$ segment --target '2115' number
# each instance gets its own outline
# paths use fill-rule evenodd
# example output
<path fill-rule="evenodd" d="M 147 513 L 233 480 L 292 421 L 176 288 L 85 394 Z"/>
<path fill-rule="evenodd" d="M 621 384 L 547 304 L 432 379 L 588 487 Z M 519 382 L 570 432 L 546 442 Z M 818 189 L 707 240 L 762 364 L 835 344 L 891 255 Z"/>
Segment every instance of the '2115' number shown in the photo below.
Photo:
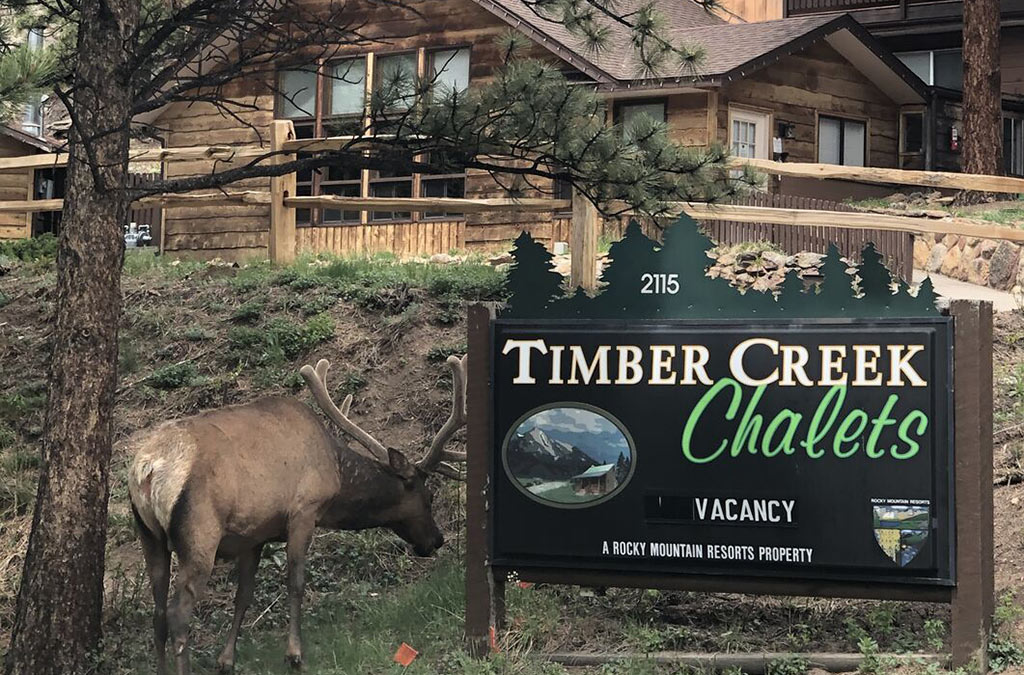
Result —
<path fill-rule="evenodd" d="M 658 274 L 646 273 L 641 275 L 641 281 L 643 285 L 641 289 L 641 294 L 676 294 L 680 290 L 678 274 Z"/>

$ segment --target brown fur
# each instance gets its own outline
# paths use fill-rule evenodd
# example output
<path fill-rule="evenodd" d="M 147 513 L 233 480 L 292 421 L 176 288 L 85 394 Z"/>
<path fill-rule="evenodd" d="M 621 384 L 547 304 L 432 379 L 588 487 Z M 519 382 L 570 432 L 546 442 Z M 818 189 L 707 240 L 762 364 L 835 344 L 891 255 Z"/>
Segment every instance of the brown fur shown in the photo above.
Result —
<path fill-rule="evenodd" d="M 245 611 L 251 601 L 255 574 L 264 542 L 287 541 L 290 623 L 287 656 L 295 666 L 302 662 L 299 624 L 306 552 L 315 526 L 352 530 L 387 526 L 412 545 L 420 555 L 429 555 L 444 542 L 430 511 L 430 496 L 424 485 L 426 474 L 396 450 L 388 450 L 389 466 L 369 458 L 335 439 L 308 406 L 292 398 L 274 397 L 160 424 L 129 439 L 134 458 L 129 473 L 129 489 L 139 528 L 155 599 L 154 629 L 159 673 L 165 672 L 165 645 L 169 630 L 179 673 L 189 673 L 187 642 L 188 623 L 196 601 L 201 597 L 216 556 L 238 559 L 239 583 L 235 606 L 235 620 L 218 663 L 224 671 L 233 668 L 235 640 Z M 167 603 L 171 550 L 179 557 L 179 569 L 173 601 Z"/>

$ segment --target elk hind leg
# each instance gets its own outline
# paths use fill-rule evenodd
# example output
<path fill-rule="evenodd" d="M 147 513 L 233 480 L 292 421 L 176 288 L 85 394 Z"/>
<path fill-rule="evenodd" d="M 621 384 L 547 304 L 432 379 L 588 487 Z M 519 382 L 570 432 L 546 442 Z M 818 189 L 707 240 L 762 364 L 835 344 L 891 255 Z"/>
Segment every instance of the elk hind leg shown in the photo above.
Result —
<path fill-rule="evenodd" d="M 259 544 L 251 550 L 240 553 L 237 560 L 238 587 L 236 591 L 233 623 L 223 650 L 218 659 L 218 668 L 223 672 L 230 672 L 234 669 L 235 649 L 237 639 L 245 613 L 252 601 L 254 593 L 255 579 L 262 551 L 263 544 Z"/>
<path fill-rule="evenodd" d="M 301 626 L 301 605 L 304 592 L 306 557 L 315 527 L 315 516 L 311 514 L 301 514 L 290 518 L 287 542 L 287 563 L 289 606 L 289 631 L 286 658 L 295 669 L 302 665 Z"/>
<path fill-rule="evenodd" d="M 157 675 L 166 675 L 166 645 L 168 634 L 167 605 L 170 576 L 171 555 L 166 539 L 162 533 L 153 533 L 147 528 L 133 505 L 132 508 L 146 563 L 148 575 L 150 579 L 154 603 L 153 627 L 154 631 L 154 648 L 157 661 Z"/>
<path fill-rule="evenodd" d="M 204 593 L 213 568 L 221 534 L 219 523 L 212 513 L 208 513 L 198 504 L 190 503 L 187 494 L 183 492 L 171 515 L 170 539 L 179 561 L 178 573 L 175 581 L 174 596 L 168 607 L 168 621 L 173 650 L 175 655 L 178 675 L 188 675 L 190 671 L 188 644 L 189 623 L 196 604 Z"/>

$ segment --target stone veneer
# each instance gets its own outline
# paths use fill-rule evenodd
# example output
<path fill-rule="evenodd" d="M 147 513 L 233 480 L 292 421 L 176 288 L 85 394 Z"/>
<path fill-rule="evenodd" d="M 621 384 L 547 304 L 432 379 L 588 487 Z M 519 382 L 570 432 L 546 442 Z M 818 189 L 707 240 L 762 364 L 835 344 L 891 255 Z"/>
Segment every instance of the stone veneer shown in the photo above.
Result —
<path fill-rule="evenodd" d="M 1006 291 L 1020 292 L 1020 287 L 1024 287 L 1024 258 L 1021 254 L 1021 246 L 1007 241 L 1002 242 L 965 236 L 940 235 L 920 235 L 916 238 L 914 248 L 914 267 L 972 283 Z"/>

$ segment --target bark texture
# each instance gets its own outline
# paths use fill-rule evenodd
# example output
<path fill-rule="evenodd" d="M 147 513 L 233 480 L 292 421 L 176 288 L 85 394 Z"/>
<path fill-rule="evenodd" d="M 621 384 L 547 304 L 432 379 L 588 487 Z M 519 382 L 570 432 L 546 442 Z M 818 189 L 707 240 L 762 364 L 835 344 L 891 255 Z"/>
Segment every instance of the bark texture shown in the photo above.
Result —
<path fill-rule="evenodd" d="M 15 625 L 4 671 L 11 675 L 78 675 L 96 670 L 99 659 L 108 492 L 117 355 L 117 332 L 121 309 L 120 272 L 124 254 L 123 231 L 128 206 L 123 189 L 127 177 L 128 131 L 131 91 L 124 47 L 138 20 L 138 0 L 82 0 L 78 39 L 79 60 L 75 69 L 75 117 L 72 128 L 66 198 L 58 251 L 57 293 L 41 471 L 30 538 L 17 603 Z"/>
<path fill-rule="evenodd" d="M 963 170 L 968 173 L 996 175 L 1002 173 L 1002 135 L 1000 57 L 1000 5 L 999 0 L 971 0 L 963 3 L 964 23 L 963 51 L 964 69 L 964 88 L 963 97 L 964 125 L 962 137 L 963 151 Z"/>

